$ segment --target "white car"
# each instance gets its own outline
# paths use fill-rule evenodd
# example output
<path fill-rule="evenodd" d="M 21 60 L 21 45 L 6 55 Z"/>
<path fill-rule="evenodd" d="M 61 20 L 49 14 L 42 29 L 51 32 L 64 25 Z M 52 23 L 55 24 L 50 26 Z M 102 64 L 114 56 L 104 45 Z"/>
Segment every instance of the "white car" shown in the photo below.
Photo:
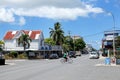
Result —
<path fill-rule="evenodd" d="M 93 52 L 90 52 L 89 57 L 91 59 L 98 59 L 99 57 L 99 53 L 95 51 L 91 51 Z"/>

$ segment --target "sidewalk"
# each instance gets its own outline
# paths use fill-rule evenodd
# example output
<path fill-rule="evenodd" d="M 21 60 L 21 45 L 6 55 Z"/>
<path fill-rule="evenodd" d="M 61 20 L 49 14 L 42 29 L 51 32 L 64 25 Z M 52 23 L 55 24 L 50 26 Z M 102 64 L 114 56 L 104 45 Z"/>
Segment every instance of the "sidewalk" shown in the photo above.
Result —
<path fill-rule="evenodd" d="M 100 58 L 99 59 L 103 60 L 103 62 L 95 65 L 96 66 L 104 66 L 109 67 L 107 66 L 116 67 L 120 67 L 120 65 L 116 65 L 115 63 L 105 64 L 105 58 L 106 58 L 108 57 L 104 57 L 100 55 Z"/>
<path fill-rule="evenodd" d="M 7 59 L 4 61 L 26 61 L 28 59 Z"/>
<path fill-rule="evenodd" d="M 28 59 L 7 59 L 6 61 L 5 59 L 5 64 L 8 65 L 15 65 L 17 61 L 18 62 L 26 61 Z"/>
<path fill-rule="evenodd" d="M 96 64 L 95 66 L 100 67 L 104 66 L 103 67 L 105 66 L 106 67 L 120 67 L 120 65 L 112 64 L 107 64 L 104 63 L 100 64 Z"/>
<path fill-rule="evenodd" d="M 99 59 L 105 59 L 107 57 L 103 57 L 101 54 Z"/>

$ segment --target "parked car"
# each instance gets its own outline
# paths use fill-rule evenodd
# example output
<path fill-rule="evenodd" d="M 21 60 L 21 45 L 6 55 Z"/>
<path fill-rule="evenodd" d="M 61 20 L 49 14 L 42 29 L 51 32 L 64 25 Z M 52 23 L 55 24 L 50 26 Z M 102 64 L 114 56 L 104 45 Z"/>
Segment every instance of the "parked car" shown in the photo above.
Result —
<path fill-rule="evenodd" d="M 3 54 L 1 52 L 0 54 L 0 65 L 5 65 L 5 58 Z"/>
<path fill-rule="evenodd" d="M 73 58 L 71 57 L 76 58 L 76 51 L 69 51 L 69 52 L 68 54 L 70 58 Z"/>
<path fill-rule="evenodd" d="M 95 51 L 93 51 L 89 53 L 89 58 L 92 59 L 98 59 L 99 57 L 99 53 Z"/>
<path fill-rule="evenodd" d="M 76 56 L 81 56 L 81 52 L 80 51 L 76 51 L 76 55 L 75 53 Z"/>
<path fill-rule="evenodd" d="M 59 57 L 57 53 L 53 53 L 49 55 L 49 59 L 58 59 Z"/>
<path fill-rule="evenodd" d="M 5 57 L 0 51 L 0 59 L 4 59 Z"/>

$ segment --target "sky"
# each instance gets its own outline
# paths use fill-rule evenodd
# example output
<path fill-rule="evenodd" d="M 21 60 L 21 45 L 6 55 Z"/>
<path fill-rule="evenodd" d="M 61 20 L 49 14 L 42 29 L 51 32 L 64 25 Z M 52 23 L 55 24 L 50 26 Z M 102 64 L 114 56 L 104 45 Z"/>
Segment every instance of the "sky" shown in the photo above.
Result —
<path fill-rule="evenodd" d="M 97 49 L 99 49 L 101 45 L 101 41 L 103 37 L 104 33 L 104 31 L 113 30 L 113 28 L 114 26 L 116 30 L 120 29 L 120 0 L 0 0 L 0 40 L 2 40 L 6 32 L 10 30 L 42 30 L 45 38 L 49 38 L 49 28 L 54 28 L 54 23 L 59 22 L 60 22 L 61 26 L 65 33 L 65 35 L 69 35 L 68 32 L 70 32 L 70 35 L 73 36 L 75 35 L 83 37 L 84 41 L 88 44 L 92 44 L 93 47 Z M 115 22 L 115 26 L 114 24 Z"/>

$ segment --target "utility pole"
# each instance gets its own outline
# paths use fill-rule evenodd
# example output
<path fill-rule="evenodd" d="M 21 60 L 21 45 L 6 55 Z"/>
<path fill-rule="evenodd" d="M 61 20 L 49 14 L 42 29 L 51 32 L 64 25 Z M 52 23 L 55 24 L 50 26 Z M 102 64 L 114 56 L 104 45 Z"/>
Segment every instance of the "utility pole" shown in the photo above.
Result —
<path fill-rule="evenodd" d="M 104 11 L 106 12 L 112 16 L 113 22 L 113 52 L 114 58 L 116 56 L 116 52 L 115 45 L 115 19 L 113 13 L 109 11 Z"/>
<path fill-rule="evenodd" d="M 73 37 L 74 49 L 75 52 L 75 34 Z"/>
<path fill-rule="evenodd" d="M 115 45 L 115 19 L 113 13 L 110 12 L 111 15 L 113 19 L 113 50 L 114 58 L 116 56 L 116 52 Z"/>
<path fill-rule="evenodd" d="M 70 38 L 71 31 L 68 31 L 69 37 Z"/>
<path fill-rule="evenodd" d="M 70 36 L 71 32 L 72 31 L 68 31 L 69 39 L 69 48 L 68 46 L 70 52 L 70 46 L 71 34 Z"/>

